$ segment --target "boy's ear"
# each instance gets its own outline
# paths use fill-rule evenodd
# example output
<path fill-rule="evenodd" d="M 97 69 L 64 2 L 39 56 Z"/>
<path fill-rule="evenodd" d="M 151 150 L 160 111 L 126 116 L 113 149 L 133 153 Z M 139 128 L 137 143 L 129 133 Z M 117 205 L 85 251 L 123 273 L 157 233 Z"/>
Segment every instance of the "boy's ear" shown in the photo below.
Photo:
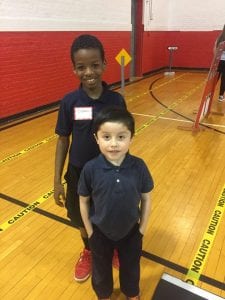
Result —
<path fill-rule="evenodd" d="M 76 76 L 76 69 L 73 69 L 73 72 Z"/>
<path fill-rule="evenodd" d="M 98 139 L 96 134 L 94 134 L 94 137 L 98 145 Z"/>

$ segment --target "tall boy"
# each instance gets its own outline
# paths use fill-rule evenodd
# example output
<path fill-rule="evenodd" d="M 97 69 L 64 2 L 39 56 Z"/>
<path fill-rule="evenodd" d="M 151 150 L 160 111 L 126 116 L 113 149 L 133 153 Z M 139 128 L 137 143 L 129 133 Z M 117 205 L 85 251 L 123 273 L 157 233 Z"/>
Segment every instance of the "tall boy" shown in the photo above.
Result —
<path fill-rule="evenodd" d="M 129 148 L 134 132 L 134 120 L 131 114 L 125 109 L 115 107 L 103 109 L 99 112 L 94 123 L 94 129 L 95 137 L 101 152 L 98 157 L 88 162 L 82 170 L 78 186 L 78 192 L 80 196 L 80 205 L 81 213 L 89 238 L 92 255 L 92 261 L 93 265 L 92 274 L 92 285 L 95 292 L 99 299 L 109 300 L 113 290 L 112 261 L 114 248 L 118 249 L 120 265 L 119 275 L 121 291 L 127 296 L 127 299 L 140 299 L 139 281 L 140 277 L 140 260 L 142 248 L 142 239 L 146 229 L 150 211 L 150 192 L 153 188 L 153 180 L 143 160 L 129 154 Z"/>
<path fill-rule="evenodd" d="M 105 69 L 105 58 L 104 49 L 101 43 L 95 36 L 89 35 L 81 35 L 72 43 L 71 50 L 71 58 L 73 65 L 75 75 L 80 79 L 80 87 L 76 90 L 66 95 L 61 102 L 55 132 L 59 135 L 57 143 L 55 158 L 54 195 L 56 204 L 60 206 L 66 206 L 68 215 L 74 227 L 79 229 L 84 246 L 84 249 L 75 267 L 74 277 L 76 281 L 84 281 L 90 276 L 91 270 L 91 254 L 86 231 L 80 214 L 79 199 L 77 192 L 77 186 L 81 170 L 86 162 L 99 154 L 99 150 L 94 139 L 92 125 L 94 116 L 103 108 L 111 105 L 126 106 L 123 98 L 119 93 L 109 90 L 106 83 L 102 81 L 102 76 Z M 67 184 L 67 191 L 65 196 L 64 188 L 62 184 L 62 175 L 65 162 L 68 151 L 69 151 L 69 161 L 67 170 L 65 177 Z"/>

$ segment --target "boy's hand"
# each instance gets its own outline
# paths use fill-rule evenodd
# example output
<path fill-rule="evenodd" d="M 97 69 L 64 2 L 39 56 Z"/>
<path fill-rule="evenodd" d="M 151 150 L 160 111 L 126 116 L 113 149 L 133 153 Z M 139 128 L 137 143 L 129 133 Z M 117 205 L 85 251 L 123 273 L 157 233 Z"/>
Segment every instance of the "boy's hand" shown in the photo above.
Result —
<path fill-rule="evenodd" d="M 145 231 L 144 229 L 143 231 L 143 229 L 140 225 L 139 230 L 142 235 L 144 235 Z"/>
<path fill-rule="evenodd" d="M 54 195 L 55 203 L 61 207 L 64 207 L 65 205 L 65 192 L 64 187 L 62 183 L 55 183 L 54 186 Z"/>
<path fill-rule="evenodd" d="M 87 232 L 88 236 L 89 239 L 91 237 L 93 233 L 93 229 L 92 229 Z"/>

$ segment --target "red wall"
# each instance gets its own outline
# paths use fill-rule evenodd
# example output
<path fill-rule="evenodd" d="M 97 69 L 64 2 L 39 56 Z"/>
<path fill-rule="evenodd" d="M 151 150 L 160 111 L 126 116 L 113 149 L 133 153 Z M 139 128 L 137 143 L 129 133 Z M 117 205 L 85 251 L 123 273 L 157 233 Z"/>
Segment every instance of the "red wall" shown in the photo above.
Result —
<path fill-rule="evenodd" d="M 78 36 L 82 32 L 0 32 L 0 39 L 1 43 L 0 50 L 0 118 L 7 117 L 60 100 L 65 94 L 77 87 L 78 82 L 72 71 L 72 64 L 70 60 L 70 47 L 74 38 Z M 108 66 L 105 73 L 104 79 L 109 83 L 113 83 L 120 80 L 120 66 L 114 58 L 123 47 L 129 52 L 130 50 L 130 32 L 90 32 L 98 37 L 104 44 Z M 129 66 L 124 74 L 129 78 Z"/>
<path fill-rule="evenodd" d="M 72 71 L 72 65 L 70 61 L 70 47 L 73 39 L 82 32 L 0 32 L 0 88 L 1 92 L 0 97 L 0 118 L 7 117 L 60 100 L 63 95 L 77 87 L 78 82 Z M 186 32 L 182 31 L 172 32 L 152 31 L 154 32 L 144 32 L 143 43 L 142 68 L 143 74 L 158 69 L 168 66 L 169 56 L 167 46 L 178 46 L 178 50 L 173 54 L 173 67 L 196 68 L 209 68 L 212 57 L 212 50 L 215 40 L 220 31 L 198 32 Z M 115 57 L 122 48 L 130 52 L 130 32 L 90 32 L 100 38 L 103 43 L 105 48 L 108 67 L 107 66 L 104 78 L 108 83 L 114 83 L 120 81 L 120 65 L 116 62 Z M 125 71 L 125 77 L 129 79 L 129 64 Z"/>
<path fill-rule="evenodd" d="M 167 45 L 172 46 L 178 46 L 178 50 L 173 54 L 174 60 L 174 66 L 178 67 L 193 68 L 209 68 L 213 57 L 213 50 L 214 44 L 216 39 L 219 34 L 219 31 L 210 31 L 208 32 L 169 32 L 168 34 Z"/>
<path fill-rule="evenodd" d="M 168 32 L 162 32 L 158 31 L 156 32 L 144 32 L 143 46 L 143 50 L 142 63 L 143 74 L 148 72 L 152 70 L 158 69 L 166 66 L 167 64 L 167 51 L 166 49 Z"/>
<path fill-rule="evenodd" d="M 152 32 L 145 32 L 144 35 L 143 58 L 143 73 L 146 73 L 153 69 L 158 69 L 169 65 L 169 53 L 167 49 L 168 46 L 178 46 L 178 50 L 173 53 L 173 62 L 172 66 L 176 67 L 187 68 L 209 68 L 210 66 L 213 55 L 213 49 L 215 41 L 220 31 L 198 32 L 190 32 L 180 31 L 166 32 L 154 31 Z"/>

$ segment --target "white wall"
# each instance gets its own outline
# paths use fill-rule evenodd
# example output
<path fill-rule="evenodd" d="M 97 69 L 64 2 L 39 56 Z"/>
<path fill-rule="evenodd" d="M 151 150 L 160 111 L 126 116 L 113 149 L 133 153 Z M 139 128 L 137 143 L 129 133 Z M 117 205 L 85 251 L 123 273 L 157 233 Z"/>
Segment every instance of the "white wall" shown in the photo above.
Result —
<path fill-rule="evenodd" d="M 123 31 L 131 30 L 131 0 L 48 0 L 0 0 L 0 31 L 6 31 L 51 30 L 80 31 L 91 30 L 95 31 L 99 30 L 104 31 L 116 30 Z"/>
<path fill-rule="evenodd" d="M 88 30 L 115 31 L 127 31 L 131 30 L 131 0 L 0 0 L 0 31 L 18 31 L 41 30 L 45 31 L 49 30 L 82 31 Z M 207 30 L 205 31 L 222 29 L 225 22 L 225 0 L 144 0 L 144 18 L 145 30 L 185 30 L 195 31 Z"/>
<path fill-rule="evenodd" d="M 170 6 L 170 2 L 171 0 L 165 1 L 167 0 L 143 0 L 143 7 L 144 11 L 143 15 L 144 19 L 143 24 L 144 22 L 144 27 L 146 31 L 151 30 L 168 30 L 169 28 L 169 18 L 170 18 L 169 14 Z"/>
<path fill-rule="evenodd" d="M 178 30 L 197 31 L 205 31 L 218 30 L 222 29 L 225 22 L 225 0 L 158 0 L 144 0 L 145 6 L 144 10 L 145 12 L 145 30 L 169 30 L 174 31 Z M 149 6 L 152 1 L 152 13 L 153 19 L 149 21 Z"/>

